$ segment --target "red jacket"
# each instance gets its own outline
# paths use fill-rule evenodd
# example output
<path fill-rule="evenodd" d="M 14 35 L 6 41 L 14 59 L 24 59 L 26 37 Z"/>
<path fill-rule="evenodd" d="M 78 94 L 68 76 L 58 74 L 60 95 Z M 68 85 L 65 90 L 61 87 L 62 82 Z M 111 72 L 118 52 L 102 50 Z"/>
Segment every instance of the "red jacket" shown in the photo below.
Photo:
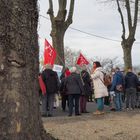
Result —
<path fill-rule="evenodd" d="M 69 70 L 66 70 L 65 73 L 65 77 L 69 76 L 71 73 Z"/>

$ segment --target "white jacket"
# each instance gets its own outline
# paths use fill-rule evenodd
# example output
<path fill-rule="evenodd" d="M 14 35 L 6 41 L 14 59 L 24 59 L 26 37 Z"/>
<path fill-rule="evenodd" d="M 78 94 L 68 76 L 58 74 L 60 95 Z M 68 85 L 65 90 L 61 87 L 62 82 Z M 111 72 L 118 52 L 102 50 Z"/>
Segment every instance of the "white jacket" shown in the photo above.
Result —
<path fill-rule="evenodd" d="M 103 97 L 108 96 L 108 92 L 107 88 L 104 84 L 103 82 L 104 76 L 102 67 L 100 67 L 96 68 L 96 69 L 93 73 L 92 75 L 91 73 L 91 77 L 93 81 L 94 86 L 94 90 L 95 98 L 99 98 Z"/>

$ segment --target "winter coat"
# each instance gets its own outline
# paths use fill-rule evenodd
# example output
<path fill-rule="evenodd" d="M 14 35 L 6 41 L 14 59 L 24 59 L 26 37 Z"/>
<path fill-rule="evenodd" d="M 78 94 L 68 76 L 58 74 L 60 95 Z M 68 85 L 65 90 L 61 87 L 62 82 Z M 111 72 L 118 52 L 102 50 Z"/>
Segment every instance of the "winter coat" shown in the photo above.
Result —
<path fill-rule="evenodd" d="M 117 71 L 113 76 L 112 87 L 111 85 L 110 91 L 116 91 L 116 86 L 121 85 L 122 85 L 123 88 L 124 86 L 124 78 L 122 73 L 120 72 L 122 71 Z"/>
<path fill-rule="evenodd" d="M 89 73 L 87 71 L 83 70 L 80 75 L 81 75 L 83 85 L 84 89 L 85 96 L 88 96 L 92 94 L 91 80 L 90 77 Z"/>
<path fill-rule="evenodd" d="M 66 92 L 67 95 L 72 94 L 82 94 L 84 91 L 81 79 L 80 80 L 80 75 L 76 73 L 71 73 L 71 75 L 65 78 L 64 83 L 64 85 Z"/>
<path fill-rule="evenodd" d="M 42 78 L 45 84 L 46 88 L 46 93 L 49 94 L 54 94 L 58 92 L 59 85 L 59 81 L 58 76 L 56 72 L 50 69 L 45 69 L 42 74 Z"/>
<path fill-rule="evenodd" d="M 125 77 L 125 86 L 126 90 L 128 88 L 137 88 L 138 84 L 138 79 L 136 75 L 132 72 L 127 72 L 126 76 Z"/>
<path fill-rule="evenodd" d="M 137 92 L 140 92 L 140 77 L 139 75 L 138 80 Z"/>
<path fill-rule="evenodd" d="M 99 98 L 103 97 L 108 96 L 108 93 L 107 88 L 104 84 L 103 82 L 104 78 L 104 75 L 102 67 L 98 67 L 98 69 L 97 67 L 93 74 L 91 74 L 91 78 L 93 79 L 94 89 L 95 98 Z"/>

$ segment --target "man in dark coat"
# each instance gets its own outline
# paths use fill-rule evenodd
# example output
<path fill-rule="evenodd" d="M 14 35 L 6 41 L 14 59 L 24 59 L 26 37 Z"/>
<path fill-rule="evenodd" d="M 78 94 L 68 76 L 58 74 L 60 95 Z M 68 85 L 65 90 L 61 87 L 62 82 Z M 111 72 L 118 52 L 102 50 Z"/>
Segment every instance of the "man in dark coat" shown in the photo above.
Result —
<path fill-rule="evenodd" d="M 42 78 L 45 84 L 46 88 L 46 96 L 43 97 L 42 104 L 42 116 L 46 116 L 51 117 L 53 114 L 53 107 L 54 103 L 55 95 L 58 91 L 59 83 L 58 76 L 56 72 L 52 70 L 52 66 L 51 65 L 47 65 L 45 70 L 44 70 L 42 74 Z M 48 108 L 48 112 L 47 110 Z"/>
<path fill-rule="evenodd" d="M 73 67 L 70 69 L 71 75 L 66 78 L 65 77 L 64 86 L 66 89 L 66 94 L 68 95 L 69 105 L 69 116 L 72 116 L 73 110 L 74 105 L 75 107 L 75 113 L 76 117 L 78 115 L 80 115 L 79 110 L 79 102 L 80 96 L 84 91 L 82 83 L 80 77 L 80 75 L 75 72 L 77 71 L 76 67 Z"/>
<path fill-rule="evenodd" d="M 138 83 L 138 79 L 136 75 L 132 72 L 132 68 L 129 68 L 127 73 L 125 77 L 125 82 L 126 96 L 126 108 L 129 109 L 130 109 L 133 110 L 135 106 L 136 102 L 136 90 Z M 129 104 L 131 104 L 131 107 L 129 108 Z"/>
<path fill-rule="evenodd" d="M 134 107 L 139 108 L 140 108 L 140 71 L 138 74 L 138 84 L 137 88 L 136 101 L 136 106 Z"/>

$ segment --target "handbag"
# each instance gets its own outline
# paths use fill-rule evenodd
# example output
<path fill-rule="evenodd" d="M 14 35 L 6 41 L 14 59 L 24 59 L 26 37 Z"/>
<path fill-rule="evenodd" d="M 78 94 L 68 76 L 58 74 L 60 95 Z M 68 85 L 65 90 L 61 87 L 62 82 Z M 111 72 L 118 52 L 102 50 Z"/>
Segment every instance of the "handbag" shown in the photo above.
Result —
<path fill-rule="evenodd" d="M 123 91 L 123 87 L 120 83 L 120 85 L 117 85 L 116 88 L 117 91 L 122 92 Z"/>

